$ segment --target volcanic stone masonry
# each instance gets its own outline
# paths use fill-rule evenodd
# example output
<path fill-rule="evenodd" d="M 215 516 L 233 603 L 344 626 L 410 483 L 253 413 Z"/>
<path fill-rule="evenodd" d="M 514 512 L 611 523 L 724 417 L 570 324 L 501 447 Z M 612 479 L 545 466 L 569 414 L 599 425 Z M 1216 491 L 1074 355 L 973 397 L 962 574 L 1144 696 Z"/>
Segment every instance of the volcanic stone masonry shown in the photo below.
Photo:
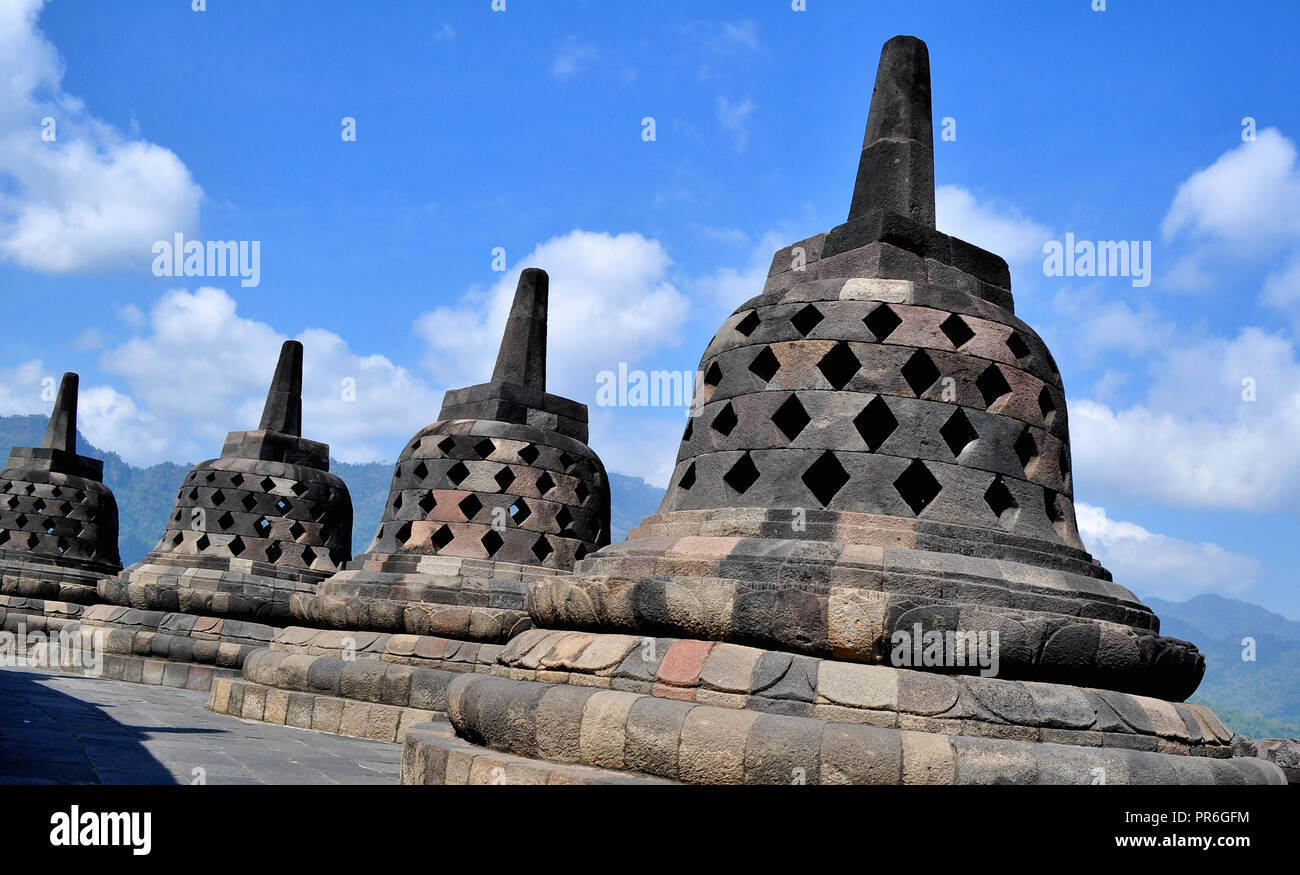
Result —
<path fill-rule="evenodd" d="M 1231 735 L 1206 707 L 1183 704 L 1203 676 L 1204 659 L 1192 644 L 1159 635 L 1159 619 L 1086 552 L 1074 516 L 1066 402 L 1061 377 L 1042 339 L 1013 313 L 1009 271 L 1001 257 L 935 230 L 933 150 L 928 49 L 915 37 L 888 40 L 882 52 L 847 222 L 775 254 L 764 290 L 725 321 L 700 360 L 703 383 L 662 508 L 621 542 L 582 559 L 573 574 L 529 579 L 526 610 L 537 627 L 515 636 L 492 665 L 455 679 L 448 692 L 449 721 L 407 732 L 402 780 L 415 783 L 659 780 L 705 783 L 1282 783 L 1282 771 L 1261 759 L 1231 758 Z M 974 661 L 917 666 L 891 659 L 897 634 L 986 643 L 997 632 L 998 675 L 984 678 Z"/>
<path fill-rule="evenodd" d="M 111 519 L 112 567 L 96 567 L 96 577 L 70 592 L 65 585 L 57 600 L 49 589 L 16 588 L 23 597 L 0 596 L 0 620 L 8 628 L 74 635 L 84 653 L 95 647 L 94 636 L 102 634 L 108 678 L 207 690 L 214 677 L 237 677 L 247 655 L 266 646 L 288 619 L 291 594 L 310 591 L 350 558 L 352 507 L 346 484 L 329 471 L 328 445 L 301 438 L 302 345 L 292 340 L 283 345 L 258 430 L 230 432 L 219 458 L 197 464 L 183 481 L 172 516 L 158 546 L 139 562 L 122 572 L 116 549 L 116 514 L 111 495 L 101 486 L 110 514 L 100 509 L 101 528 Z M 55 415 L 46 443 L 64 427 L 75 433 L 73 417 Z M 72 375 L 70 408 L 75 412 L 75 379 Z M 76 456 L 90 467 L 102 464 Z"/>
<path fill-rule="evenodd" d="M 399 455 L 384 515 L 370 549 L 309 593 L 294 593 L 290 608 L 304 625 L 286 628 L 265 650 L 244 662 L 242 683 L 222 681 L 212 688 L 209 706 L 218 712 L 365 737 L 401 740 L 411 725 L 447 711 L 447 688 L 461 673 L 492 670 L 506 641 L 533 625 L 525 609 L 525 590 L 534 581 L 552 579 L 609 542 L 609 483 L 601 460 L 587 445 L 587 407 L 545 392 L 546 336 L 549 281 L 545 271 L 527 268 L 520 276 L 491 382 L 446 392 L 439 419 L 416 434 Z"/>

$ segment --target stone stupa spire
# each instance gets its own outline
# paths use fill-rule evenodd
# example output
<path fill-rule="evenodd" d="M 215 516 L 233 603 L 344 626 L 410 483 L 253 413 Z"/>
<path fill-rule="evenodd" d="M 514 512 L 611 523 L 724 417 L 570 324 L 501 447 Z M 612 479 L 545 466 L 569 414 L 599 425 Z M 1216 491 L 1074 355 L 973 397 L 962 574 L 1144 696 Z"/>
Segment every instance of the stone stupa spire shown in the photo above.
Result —
<path fill-rule="evenodd" d="M 547 320 L 549 278 L 545 271 L 530 267 L 521 273 L 506 325 L 491 382 L 518 384 L 544 393 L 546 386 Z"/>
<path fill-rule="evenodd" d="M 302 401 L 303 345 L 297 341 L 286 341 L 283 345 L 259 426 L 260 430 L 277 432 L 297 437 L 302 437 Z"/>
<path fill-rule="evenodd" d="M 71 454 L 76 454 L 78 386 L 79 379 L 77 374 L 69 372 L 62 376 L 55 402 L 42 443 L 42 448 L 58 450 Z"/>

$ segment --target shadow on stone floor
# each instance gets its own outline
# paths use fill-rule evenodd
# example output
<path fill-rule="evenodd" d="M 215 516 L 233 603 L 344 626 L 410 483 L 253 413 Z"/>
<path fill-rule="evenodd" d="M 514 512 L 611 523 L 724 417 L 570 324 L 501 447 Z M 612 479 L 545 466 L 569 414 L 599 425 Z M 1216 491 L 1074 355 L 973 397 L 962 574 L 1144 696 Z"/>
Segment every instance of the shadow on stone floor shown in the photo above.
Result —
<path fill-rule="evenodd" d="M 27 671 L 0 671 L 0 784 L 177 784 L 175 777 L 142 743 L 148 735 L 159 733 L 202 733 L 208 730 L 162 727 L 134 727 L 116 721 L 103 706 L 82 700 L 45 685 L 42 681 L 69 676 Z"/>

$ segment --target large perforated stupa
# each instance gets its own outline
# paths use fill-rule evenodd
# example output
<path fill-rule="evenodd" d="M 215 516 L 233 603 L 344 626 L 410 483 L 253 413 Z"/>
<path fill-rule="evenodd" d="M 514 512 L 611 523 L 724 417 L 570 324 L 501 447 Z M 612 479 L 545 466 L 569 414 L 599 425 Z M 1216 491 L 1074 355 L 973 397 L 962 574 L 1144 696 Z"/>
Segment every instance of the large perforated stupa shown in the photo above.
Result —
<path fill-rule="evenodd" d="M 492 761 L 521 780 L 545 780 L 576 764 L 619 776 L 710 783 L 1146 783 L 1281 782 L 1281 772 L 1260 761 L 1230 759 L 1230 734 L 1207 708 L 1182 703 L 1198 685 L 1205 663 L 1194 645 L 1160 635 L 1158 618 L 1087 552 L 1075 524 L 1066 403 L 1061 377 L 1040 336 L 1014 315 L 1009 272 L 1001 257 L 936 230 L 929 60 L 923 41 L 896 36 L 883 49 L 847 222 L 776 253 L 765 288 L 727 318 L 700 360 L 703 383 L 662 508 L 621 542 L 588 557 L 571 574 L 529 581 L 527 610 L 537 627 L 514 638 L 500 655 L 498 676 L 466 675 L 450 687 L 448 708 L 455 733 L 418 730 L 408 734 L 404 777 L 413 782 L 455 783 Z"/>

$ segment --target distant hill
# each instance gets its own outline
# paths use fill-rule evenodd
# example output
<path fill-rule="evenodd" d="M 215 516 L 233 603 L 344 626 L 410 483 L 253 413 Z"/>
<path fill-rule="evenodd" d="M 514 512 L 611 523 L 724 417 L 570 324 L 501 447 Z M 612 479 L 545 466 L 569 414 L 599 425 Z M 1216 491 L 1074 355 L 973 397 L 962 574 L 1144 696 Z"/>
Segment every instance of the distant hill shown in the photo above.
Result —
<path fill-rule="evenodd" d="M 1193 700 L 1212 706 L 1232 729 L 1253 737 L 1300 737 L 1300 624 L 1247 602 L 1204 594 L 1186 602 L 1176 603 L 1154 598 L 1143 599 L 1162 618 L 1162 634 L 1194 642 L 1207 657 L 1207 674 Z M 105 460 L 105 481 L 116 494 L 121 521 L 119 546 L 124 564 L 134 563 L 157 544 L 173 506 L 175 494 L 191 465 L 164 463 L 141 469 L 129 466 L 117 454 L 97 449 L 79 434 L 79 452 Z M 353 554 L 364 552 L 375 534 L 387 499 L 393 464 L 386 462 L 351 464 L 331 461 L 331 469 L 348 484 L 354 507 Z M 656 513 L 665 491 L 638 478 L 610 472 L 612 541 L 619 542 L 644 518 Z M 41 441 L 48 419 L 42 415 L 0 417 L 0 461 L 6 460 L 10 446 L 35 446 Z M 1252 636 L 1256 642 L 1256 662 L 1243 662 L 1241 639 Z"/>
<path fill-rule="evenodd" d="M 1300 737 L 1300 624 L 1256 605 L 1207 593 L 1180 604 L 1156 598 L 1143 599 L 1161 618 L 1161 633 L 1193 642 L 1207 656 L 1207 674 L 1192 700 L 1212 706 L 1232 729 L 1253 737 Z M 1249 637 L 1255 640 L 1255 662 L 1244 661 L 1242 639 Z"/>

